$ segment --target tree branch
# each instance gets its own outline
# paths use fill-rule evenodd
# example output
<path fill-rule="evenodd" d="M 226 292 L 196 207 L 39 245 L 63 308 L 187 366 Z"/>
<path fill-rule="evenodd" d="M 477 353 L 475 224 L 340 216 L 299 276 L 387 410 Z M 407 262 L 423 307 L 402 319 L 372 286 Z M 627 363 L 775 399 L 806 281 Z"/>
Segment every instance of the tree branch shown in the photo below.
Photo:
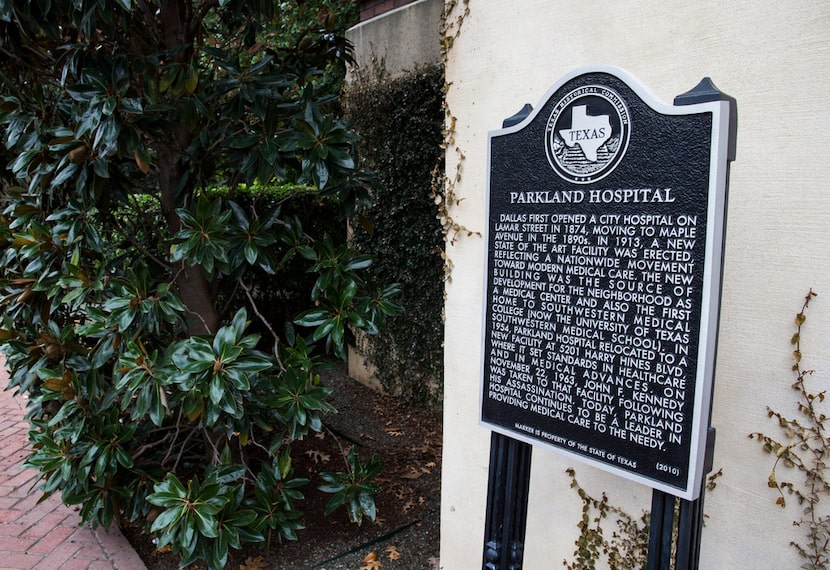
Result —
<path fill-rule="evenodd" d="M 268 320 L 261 314 L 248 286 L 244 282 L 242 279 L 238 279 L 237 282 L 245 292 L 248 299 L 255 314 L 274 337 L 274 344 L 273 349 L 275 358 L 280 368 L 281 372 L 285 372 L 285 368 L 279 355 L 279 348 L 280 338 L 271 326 Z"/>

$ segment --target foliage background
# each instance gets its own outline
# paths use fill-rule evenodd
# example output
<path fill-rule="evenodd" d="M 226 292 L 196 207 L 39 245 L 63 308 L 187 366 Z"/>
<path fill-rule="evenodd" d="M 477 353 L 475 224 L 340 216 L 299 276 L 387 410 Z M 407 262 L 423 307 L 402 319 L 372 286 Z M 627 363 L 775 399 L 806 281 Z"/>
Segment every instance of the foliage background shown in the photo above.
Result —
<path fill-rule="evenodd" d="M 28 396 L 29 437 L 35 449 L 26 464 L 41 471 L 42 490 L 79 506 L 83 521 L 104 525 L 128 523 L 141 527 L 181 556 L 182 567 L 201 559 L 214 569 L 225 565 L 229 551 L 245 543 L 295 539 L 304 522 L 298 503 L 309 480 L 294 473 L 291 444 L 323 429 L 322 416 L 333 410 L 318 372 L 333 356 L 343 358 L 353 329 L 375 334 L 400 308 L 393 300 L 400 288 L 365 279 L 372 260 L 345 245 L 342 221 L 367 194 L 374 181 L 355 167 L 355 134 L 340 113 L 339 96 L 350 47 L 342 32 L 355 11 L 353 3 L 249 0 L 0 0 L 0 166 L 7 166 L 0 180 L 0 339 L 11 370 L 10 388 Z M 343 506 L 352 522 L 375 518 L 374 493 L 381 460 L 343 450 L 342 470 L 319 473 L 322 491 L 332 494 L 326 515 Z"/>

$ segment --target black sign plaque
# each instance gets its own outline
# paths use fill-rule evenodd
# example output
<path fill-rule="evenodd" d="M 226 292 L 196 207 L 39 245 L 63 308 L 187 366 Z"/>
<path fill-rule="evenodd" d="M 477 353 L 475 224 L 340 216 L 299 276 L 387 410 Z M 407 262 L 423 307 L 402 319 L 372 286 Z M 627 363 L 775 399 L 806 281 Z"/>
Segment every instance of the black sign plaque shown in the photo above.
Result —
<path fill-rule="evenodd" d="M 725 100 L 679 105 L 662 104 L 637 80 L 618 68 L 598 67 L 581 69 L 561 79 L 522 122 L 489 134 L 489 178 L 481 404 L 481 422 L 493 430 L 536 445 L 548 446 L 600 468 L 689 500 L 699 496 L 710 408 L 719 305 L 727 178 L 730 102 Z"/>

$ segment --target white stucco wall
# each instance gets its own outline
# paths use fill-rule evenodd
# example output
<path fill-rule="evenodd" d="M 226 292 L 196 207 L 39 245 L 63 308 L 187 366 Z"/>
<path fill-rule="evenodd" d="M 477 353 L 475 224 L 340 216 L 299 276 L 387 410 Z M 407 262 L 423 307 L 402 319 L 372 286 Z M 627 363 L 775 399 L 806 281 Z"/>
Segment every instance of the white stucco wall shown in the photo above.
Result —
<path fill-rule="evenodd" d="M 716 490 L 707 497 L 701 569 L 796 568 L 801 564 L 788 542 L 801 536 L 791 523 L 800 511 L 775 506 L 776 492 L 766 486 L 771 460 L 747 434 L 759 430 L 779 435 L 778 427 L 766 417 L 767 404 L 785 412 L 794 411 L 789 340 L 794 331 L 793 318 L 810 287 L 819 294 L 810 308 L 804 334 L 805 365 L 815 369 L 814 384 L 830 388 L 830 182 L 827 175 L 830 164 L 830 2 L 796 1 L 775 3 L 654 0 L 631 2 L 569 2 L 553 0 L 470 0 L 470 12 L 448 57 L 448 104 L 456 122 L 455 144 L 466 157 L 456 193 L 463 201 L 453 211 L 456 221 L 472 230 L 484 230 L 487 133 L 528 102 L 535 106 L 557 79 L 573 69 L 592 64 L 618 65 L 636 76 L 668 103 L 709 75 L 720 89 L 737 98 L 739 114 L 737 157 L 731 171 L 719 353 L 715 384 L 713 425 L 719 430 L 714 464 L 725 471 Z M 447 249 L 455 267 L 447 291 L 444 475 L 442 513 L 442 567 L 448 570 L 480 569 L 486 496 L 489 431 L 478 425 L 478 392 L 480 387 L 482 278 L 485 255 L 483 239 L 466 236 Z M 581 504 L 569 486 L 564 470 L 573 465 L 584 487 L 597 496 L 606 490 L 612 501 L 635 513 L 650 507 L 650 490 L 537 449 L 534 454 L 525 570 L 557 568 L 573 553 Z M 449 149 L 447 171 L 453 173 L 460 154 Z"/>

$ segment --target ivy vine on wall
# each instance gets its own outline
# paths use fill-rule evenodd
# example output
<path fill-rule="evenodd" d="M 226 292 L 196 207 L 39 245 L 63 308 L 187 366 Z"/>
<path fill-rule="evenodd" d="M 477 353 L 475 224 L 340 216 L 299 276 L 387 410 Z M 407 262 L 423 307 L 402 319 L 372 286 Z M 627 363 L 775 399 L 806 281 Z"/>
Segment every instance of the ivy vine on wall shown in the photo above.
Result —
<path fill-rule="evenodd" d="M 767 406 L 768 417 L 776 420 L 783 433 L 777 436 L 756 432 L 748 436 L 761 444 L 764 451 L 773 455 L 775 459 L 768 479 L 768 486 L 778 492 L 777 504 L 783 508 L 787 503 L 787 496 L 796 499 L 801 510 L 801 516 L 792 523 L 804 532 L 804 540 L 790 543 L 805 562 L 800 568 L 819 570 L 830 568 L 830 509 L 820 501 L 830 499 L 830 465 L 830 436 L 827 416 L 822 405 L 826 397 L 826 389 L 816 389 L 813 380 L 814 370 L 804 368 L 802 362 L 802 331 L 807 318 L 805 312 L 817 294 L 810 290 L 795 318 L 796 331 L 791 339 L 793 362 L 792 370 L 796 378 L 791 386 L 797 395 L 797 416 L 789 417 Z M 801 477 L 791 479 L 793 475 Z"/>
<path fill-rule="evenodd" d="M 378 258 L 372 270 L 378 276 L 383 275 L 403 285 L 403 295 L 398 299 L 406 311 L 390 323 L 383 335 L 367 338 L 368 350 L 364 356 L 377 367 L 376 376 L 386 390 L 422 404 L 438 405 L 442 397 L 443 357 L 443 253 L 444 234 L 436 214 L 432 185 L 435 170 L 442 165 L 444 67 L 437 65 L 416 70 L 394 78 L 385 77 L 381 64 L 369 73 L 360 74 L 347 92 L 345 108 L 360 136 L 359 152 L 363 166 L 375 171 L 381 183 L 373 192 L 371 206 L 359 208 L 353 221 L 353 245 Z"/>
<path fill-rule="evenodd" d="M 611 570 L 646 570 L 648 563 L 648 551 L 651 517 L 650 510 L 642 510 L 640 515 L 633 515 L 621 508 L 612 504 L 604 491 L 599 499 L 591 495 L 577 482 L 575 470 L 569 467 L 566 471 L 571 480 L 571 488 L 575 490 L 582 502 L 582 514 L 577 526 L 581 532 L 575 542 L 576 547 L 571 561 L 563 560 L 563 566 L 568 570 L 595 570 L 604 561 Z M 675 554 L 678 537 L 679 500 L 675 500 L 672 546 L 669 570 L 674 570 L 676 565 Z M 723 476 L 723 469 L 707 475 L 704 490 L 710 492 L 716 488 L 718 480 Z M 609 537 L 607 526 L 613 524 Z"/>

